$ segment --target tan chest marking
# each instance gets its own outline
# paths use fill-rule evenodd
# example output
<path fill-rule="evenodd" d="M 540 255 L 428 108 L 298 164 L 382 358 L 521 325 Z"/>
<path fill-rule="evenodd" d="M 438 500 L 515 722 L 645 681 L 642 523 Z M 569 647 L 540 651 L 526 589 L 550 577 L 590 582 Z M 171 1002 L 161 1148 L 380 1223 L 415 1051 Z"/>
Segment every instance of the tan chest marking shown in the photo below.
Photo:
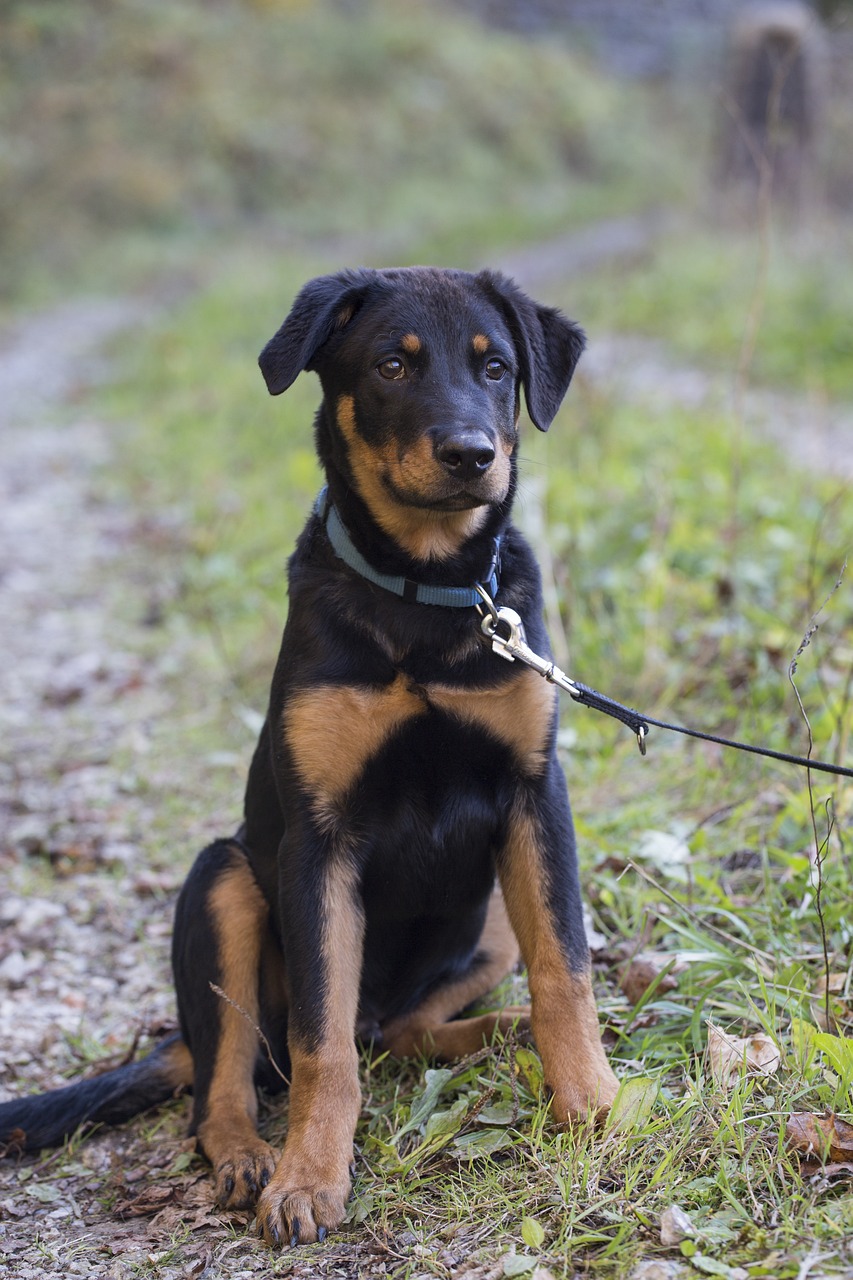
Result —
<path fill-rule="evenodd" d="M 406 721 L 426 712 L 427 706 L 423 696 L 412 688 L 408 680 L 401 674 L 389 685 L 379 689 L 328 685 L 302 691 L 288 701 L 284 715 L 284 734 L 301 780 L 312 793 L 317 803 L 325 807 L 341 799 L 361 774 L 365 765 Z"/>
<path fill-rule="evenodd" d="M 541 773 L 546 763 L 545 745 L 549 735 L 557 695 L 556 689 L 535 672 L 527 668 L 515 678 L 498 688 L 463 688 L 430 684 L 426 690 L 430 704 L 461 720 L 484 730 L 512 749 L 526 773 L 534 776 Z"/>
<path fill-rule="evenodd" d="M 554 710 L 556 690 L 533 671 L 524 671 L 515 679 L 498 688 L 462 688 L 432 684 L 424 691 L 418 690 L 403 674 L 381 689 L 341 686 L 322 686 L 300 692 L 289 700 L 283 719 L 284 736 L 303 784 L 310 790 L 316 806 L 325 815 L 357 781 L 369 761 L 405 723 L 426 713 L 430 706 L 489 733 L 512 750 L 526 773 L 535 776 L 543 771 L 546 761 L 545 747 Z"/>

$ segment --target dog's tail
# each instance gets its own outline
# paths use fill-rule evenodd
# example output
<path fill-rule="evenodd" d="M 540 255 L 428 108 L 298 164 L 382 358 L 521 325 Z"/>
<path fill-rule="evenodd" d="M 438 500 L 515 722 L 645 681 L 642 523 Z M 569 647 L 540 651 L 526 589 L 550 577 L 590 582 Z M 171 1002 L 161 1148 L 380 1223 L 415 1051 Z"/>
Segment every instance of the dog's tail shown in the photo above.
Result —
<path fill-rule="evenodd" d="M 193 1067 L 191 1054 L 178 1032 L 168 1037 L 143 1059 L 108 1071 L 100 1075 L 47 1093 L 0 1103 L 0 1156 L 60 1144 L 83 1124 L 119 1124 L 155 1105 L 165 1101 L 193 1083 Z"/>

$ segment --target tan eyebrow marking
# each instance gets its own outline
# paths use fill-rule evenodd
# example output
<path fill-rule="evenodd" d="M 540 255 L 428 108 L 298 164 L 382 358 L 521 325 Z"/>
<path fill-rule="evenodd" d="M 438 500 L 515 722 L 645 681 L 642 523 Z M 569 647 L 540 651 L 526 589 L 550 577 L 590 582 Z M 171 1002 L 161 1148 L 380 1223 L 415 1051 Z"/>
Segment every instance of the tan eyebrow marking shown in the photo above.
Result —
<path fill-rule="evenodd" d="M 490 345 L 489 339 L 485 336 L 481 334 L 478 334 L 473 337 L 472 343 L 474 350 L 479 354 L 484 354 L 488 349 Z"/>
<path fill-rule="evenodd" d="M 415 333 L 409 333 L 402 338 L 400 344 L 403 350 L 410 354 L 417 354 L 421 348 L 421 340 Z"/>

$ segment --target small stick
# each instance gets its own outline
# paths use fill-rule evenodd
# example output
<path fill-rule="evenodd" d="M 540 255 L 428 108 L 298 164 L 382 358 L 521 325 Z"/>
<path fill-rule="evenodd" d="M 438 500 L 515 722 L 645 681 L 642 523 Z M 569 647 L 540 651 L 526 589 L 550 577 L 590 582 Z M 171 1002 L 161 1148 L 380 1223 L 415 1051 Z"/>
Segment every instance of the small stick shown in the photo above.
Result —
<path fill-rule="evenodd" d="M 249 1013 L 226 993 L 222 988 L 210 981 L 209 986 L 214 993 L 237 1011 L 249 1024 L 255 1032 L 265 1049 L 270 1063 L 275 1071 L 284 1083 L 289 1087 L 291 1081 L 280 1069 L 273 1055 L 268 1039 Z"/>

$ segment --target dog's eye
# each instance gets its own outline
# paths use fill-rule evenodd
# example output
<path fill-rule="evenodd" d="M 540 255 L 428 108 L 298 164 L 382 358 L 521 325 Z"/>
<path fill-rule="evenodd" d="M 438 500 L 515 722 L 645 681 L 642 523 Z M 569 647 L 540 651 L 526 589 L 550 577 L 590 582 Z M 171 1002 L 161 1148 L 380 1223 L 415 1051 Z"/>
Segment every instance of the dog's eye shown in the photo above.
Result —
<path fill-rule="evenodd" d="M 377 370 L 381 376 L 387 380 L 398 380 L 406 377 L 406 369 L 402 360 L 392 357 L 383 361 L 377 366 Z"/>
<path fill-rule="evenodd" d="M 486 363 L 485 369 L 486 375 L 489 379 L 497 381 L 503 378 L 507 371 L 507 367 L 501 359 L 493 358 Z"/>

